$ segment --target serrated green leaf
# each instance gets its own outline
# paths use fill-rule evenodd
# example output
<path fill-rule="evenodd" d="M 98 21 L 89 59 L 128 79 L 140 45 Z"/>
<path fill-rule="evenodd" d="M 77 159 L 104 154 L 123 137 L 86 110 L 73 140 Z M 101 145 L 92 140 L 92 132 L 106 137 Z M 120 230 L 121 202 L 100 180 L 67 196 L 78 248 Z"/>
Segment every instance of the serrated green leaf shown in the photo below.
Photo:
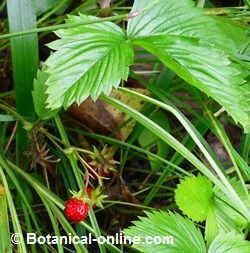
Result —
<path fill-rule="evenodd" d="M 47 96 L 45 92 L 46 92 L 46 88 L 45 83 L 48 78 L 49 75 L 46 73 L 39 70 L 37 74 L 37 78 L 34 81 L 34 89 L 32 92 L 33 100 L 35 111 L 39 118 L 43 120 L 49 119 L 51 117 L 55 115 L 58 111 L 59 110 L 51 110 L 47 108 L 46 101 Z"/>
<path fill-rule="evenodd" d="M 186 36 L 192 38 L 198 38 L 209 44 L 219 46 L 225 50 L 232 52 L 232 51 L 236 51 L 238 46 L 248 39 L 248 31 L 242 27 L 229 21 L 225 22 L 225 20 L 220 18 L 206 15 L 204 9 L 195 7 L 195 2 L 191 0 L 143 0 L 135 0 L 132 11 L 131 12 L 140 13 L 137 17 L 129 20 L 128 25 L 128 35 L 133 39 L 137 39 L 141 37 L 156 35 L 171 35 Z M 234 37 L 231 37 L 233 33 Z"/>
<path fill-rule="evenodd" d="M 158 57 L 163 63 L 187 82 L 193 85 L 210 96 L 223 106 L 236 122 L 240 122 L 244 127 L 246 131 L 250 129 L 250 123 L 249 119 L 250 115 L 250 105 L 249 101 L 250 97 L 250 83 L 245 83 L 244 76 L 241 72 L 240 66 L 233 62 L 221 51 L 203 44 L 200 40 L 181 36 L 169 35 L 146 37 L 140 40 L 134 41 L 135 44 L 145 48 L 147 50 Z"/>
<path fill-rule="evenodd" d="M 243 235 L 236 234 L 232 232 L 227 234 L 222 233 L 217 236 L 212 243 L 208 251 L 208 253 L 249 253 L 250 251 L 250 241 L 245 241 Z"/>
<path fill-rule="evenodd" d="M 154 252 L 161 253 L 177 253 L 181 252 L 190 253 L 205 253 L 206 251 L 204 242 L 201 233 L 190 220 L 184 218 L 178 214 L 169 213 L 161 211 L 156 211 L 151 213 L 148 212 L 146 213 L 147 217 L 140 217 L 140 220 L 133 222 L 135 224 L 124 231 L 125 235 L 131 237 L 138 236 L 141 238 L 148 236 L 173 236 L 174 239 L 173 244 L 158 244 L 160 245 L 153 244 L 149 245 L 145 244 L 136 244 L 132 246 L 144 253 L 150 253 Z"/>
<path fill-rule="evenodd" d="M 185 214 L 190 218 L 195 221 L 204 221 L 207 217 L 210 211 L 214 207 L 213 198 L 214 196 L 212 184 L 206 177 L 200 175 L 196 176 L 187 177 L 179 184 L 175 192 L 175 200 L 178 206 L 183 212 Z"/>
<path fill-rule="evenodd" d="M 238 56 L 238 51 L 245 43 L 249 42 L 248 30 L 236 24 L 217 17 L 207 16 L 202 8 L 198 8 L 194 6 L 194 1 L 190 0 L 182 0 L 178 1 L 172 0 L 143 0 L 145 1 L 136 0 L 133 7 L 132 12 L 139 13 L 136 17 L 130 20 L 128 24 L 128 35 L 131 40 L 135 40 L 135 44 L 143 47 L 161 59 L 165 65 L 175 72 L 187 82 L 197 87 L 220 103 L 233 118 L 236 122 L 240 122 L 243 126 L 246 132 L 250 131 L 250 106 L 249 102 L 250 98 L 250 84 L 245 82 L 245 77 L 239 73 L 246 73 L 245 68 Z M 231 58 L 238 62 L 238 64 L 232 64 Z"/>
<path fill-rule="evenodd" d="M 118 87 L 121 81 L 127 79 L 129 72 L 129 66 L 133 60 L 133 51 L 130 43 L 126 40 L 125 35 L 120 27 L 110 22 L 103 22 L 101 23 L 95 23 L 68 29 L 63 29 L 56 32 L 60 39 L 53 42 L 48 45 L 51 49 L 57 50 L 45 62 L 46 67 L 45 71 L 50 74 L 46 84 L 48 86 L 47 91 L 48 97 L 47 101 L 50 108 L 58 108 L 63 105 L 66 108 L 75 102 L 79 104 L 85 100 L 89 96 L 95 101 L 101 93 L 109 94 L 113 87 Z M 66 22 L 70 23 L 88 21 L 96 21 L 98 18 L 90 16 L 81 15 L 79 16 L 69 16 Z"/>

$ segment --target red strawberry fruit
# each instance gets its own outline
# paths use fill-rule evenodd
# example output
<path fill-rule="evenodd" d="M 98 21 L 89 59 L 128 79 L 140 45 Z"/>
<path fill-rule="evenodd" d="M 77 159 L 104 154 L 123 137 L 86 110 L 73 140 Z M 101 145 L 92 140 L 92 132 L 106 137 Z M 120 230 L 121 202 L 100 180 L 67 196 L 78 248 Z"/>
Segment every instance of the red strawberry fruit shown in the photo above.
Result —
<path fill-rule="evenodd" d="M 81 200 L 74 197 L 72 197 L 66 202 L 64 212 L 66 217 L 71 221 L 76 222 L 80 222 L 84 220 L 85 220 L 88 215 L 89 208 L 89 204 Z"/>

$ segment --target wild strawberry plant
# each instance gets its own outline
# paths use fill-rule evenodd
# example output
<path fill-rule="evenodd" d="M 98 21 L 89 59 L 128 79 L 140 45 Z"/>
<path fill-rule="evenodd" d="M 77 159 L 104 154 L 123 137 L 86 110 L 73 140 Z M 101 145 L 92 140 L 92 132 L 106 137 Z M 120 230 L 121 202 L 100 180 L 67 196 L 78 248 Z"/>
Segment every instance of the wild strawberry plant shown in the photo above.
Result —
<path fill-rule="evenodd" d="M 47 44 L 50 51 L 46 60 L 42 61 L 30 93 L 28 80 L 24 91 L 19 85 L 16 91 L 17 110 L 5 102 L 0 104 L 0 109 L 11 115 L 1 115 L 5 123 L 17 119 L 22 125 L 30 140 L 34 163 L 42 167 L 43 171 L 34 175 L 16 165 L 7 152 L 12 142 L 16 126 L 4 148 L 0 148 L 0 218 L 0 237 L 5 239 L 0 241 L 0 249 L 12 252 L 10 239 L 2 236 L 11 232 L 10 220 L 14 231 L 25 237 L 18 211 L 22 210 L 27 230 L 35 229 L 41 235 L 44 231 L 32 206 L 33 196 L 39 197 L 52 225 L 53 232 L 59 236 L 60 232 L 84 235 L 87 231 L 96 236 L 103 234 L 100 228 L 102 219 L 96 219 L 96 215 L 109 205 L 117 204 L 120 211 L 124 205 L 141 209 L 154 208 L 153 202 L 161 188 L 171 189 L 169 211 L 158 210 L 148 211 L 124 231 L 127 236 L 174 236 L 174 245 L 157 244 L 147 245 L 142 241 L 127 249 L 133 252 L 133 248 L 143 252 L 247 253 L 250 249 L 248 238 L 250 220 L 249 171 L 250 94 L 249 71 L 249 28 L 245 25 L 249 11 L 248 1 L 240 8 L 212 9 L 200 8 L 205 3 L 188 0 L 134 0 L 130 13 L 119 15 L 120 3 L 115 3 L 113 9 L 105 7 L 99 14 L 105 16 L 114 13 L 111 17 L 98 17 L 96 1 L 86 1 L 68 15 L 63 24 L 24 31 L 20 29 L 15 33 L 0 35 L 2 39 L 11 38 L 14 77 L 21 76 L 20 56 L 29 57 L 23 54 L 14 57 L 26 40 L 37 46 L 35 33 L 53 31 L 57 39 Z M 103 114 L 110 105 L 112 116 L 119 110 L 138 122 L 128 141 L 111 138 L 118 129 L 109 129 L 110 136 L 98 135 L 91 131 L 87 133 L 80 129 L 64 125 L 59 115 L 74 104 L 82 104 L 89 100 L 103 103 Z M 143 153 L 149 162 L 151 170 L 145 180 L 139 183 L 137 194 L 131 194 L 122 176 L 127 175 L 126 159 L 134 155 L 130 150 Z M 207 141 L 206 134 L 208 130 L 220 140 L 231 163 L 231 168 L 227 169 Z M 223 125 L 225 121 L 243 128 L 241 150 L 235 149 Z M 34 121 L 20 110 L 22 92 L 32 98 L 38 121 Z M 85 139 L 82 144 L 71 135 L 70 131 L 112 144 L 112 148 L 92 148 Z M 63 12 L 69 8 L 68 1 L 63 1 L 57 5 L 48 0 L 50 10 L 38 22 L 43 22 L 52 15 Z M 147 62 L 148 58 L 154 63 L 153 68 L 159 69 L 160 77 L 141 78 L 143 74 L 157 74 L 159 70 L 137 71 L 136 64 Z M 22 0 L 24 10 L 32 9 L 32 27 L 34 27 L 34 18 L 46 9 L 43 1 L 37 2 L 35 7 Z M 198 112 L 178 98 L 173 90 L 183 91 L 199 104 Z M 141 112 L 127 103 L 122 102 L 121 96 L 128 96 L 147 104 Z M 123 88 L 130 77 L 148 90 L 149 95 L 134 89 Z M 100 244 L 98 248 L 99 252 L 123 252 L 118 245 Z M 68 198 L 62 198 L 63 191 L 56 179 L 55 166 L 59 170 Z M 97 249 L 81 245 L 74 245 L 76 252 L 90 252 Z M 50 249 L 43 245 L 41 249 L 45 252 L 52 250 L 63 252 L 68 251 L 61 245 L 56 245 L 57 249 Z M 120 151 L 120 163 L 114 157 L 118 149 L 116 144 L 126 148 L 126 152 Z M 18 252 L 28 252 L 23 239 L 17 247 Z M 13 188 L 16 192 L 21 208 L 15 206 L 12 195 Z M 215 11 L 222 11 L 228 18 L 211 15 Z M 155 173 L 158 178 L 146 187 L 143 187 Z M 9 18 L 15 15 L 11 11 L 11 4 L 7 3 Z M 118 89 L 119 97 L 114 98 L 111 93 L 113 89 Z M 119 217 L 110 219 L 111 225 L 119 223 Z M 33 111 L 32 103 L 27 101 L 25 108 Z M 111 1 L 101 1 L 101 6 L 110 6 Z M 26 18 L 19 14 L 21 9 L 15 9 L 21 21 Z M 144 197 L 139 202 L 135 195 L 142 193 Z M 24 62 L 33 62 L 37 57 L 37 50 L 33 58 Z M 19 131 L 17 141 L 25 137 Z M 187 116 L 181 109 L 186 109 L 192 116 Z M 53 148 L 47 150 L 46 140 Z M 115 197 L 127 200 L 111 201 Z M 31 74 L 37 67 L 32 63 Z M 163 184 L 171 180 L 171 187 Z M 25 74 L 30 68 L 24 66 Z M 244 17 L 243 22 L 239 22 L 239 17 Z M 6 133 L 6 126 L 0 131 Z M 34 246 L 31 252 L 38 252 Z M 20 178 L 30 185 L 23 184 Z M 223 114 L 223 120 L 217 120 Z M 117 190 L 122 196 L 117 197 Z M 91 190 L 93 185 L 98 187 Z"/>
<path fill-rule="evenodd" d="M 159 58 L 166 66 L 175 72 L 187 82 L 201 90 L 221 104 L 236 122 L 240 122 L 247 132 L 249 127 L 249 84 L 246 79 L 248 71 L 237 56 L 242 48 L 248 43 L 248 31 L 238 25 L 225 22 L 206 15 L 203 10 L 195 7 L 193 1 L 188 0 L 178 1 L 170 1 L 157 0 L 153 1 L 135 1 L 128 24 L 126 33 L 118 26 L 110 22 L 102 22 L 95 17 L 82 15 L 78 16 L 69 16 L 66 21 L 68 24 L 86 22 L 90 24 L 68 29 L 61 29 L 55 32 L 60 39 L 48 44 L 51 49 L 56 51 L 44 63 L 43 71 L 49 74 L 45 83 L 48 96 L 47 101 L 48 107 L 54 109 L 62 107 L 66 108 L 75 102 L 79 104 L 89 96 L 95 100 L 103 93 L 108 95 L 113 87 L 117 88 L 122 80 L 126 80 L 129 73 L 129 67 L 133 61 L 133 47 L 138 46 L 142 47 Z M 230 30 L 235 31 L 231 36 Z"/>

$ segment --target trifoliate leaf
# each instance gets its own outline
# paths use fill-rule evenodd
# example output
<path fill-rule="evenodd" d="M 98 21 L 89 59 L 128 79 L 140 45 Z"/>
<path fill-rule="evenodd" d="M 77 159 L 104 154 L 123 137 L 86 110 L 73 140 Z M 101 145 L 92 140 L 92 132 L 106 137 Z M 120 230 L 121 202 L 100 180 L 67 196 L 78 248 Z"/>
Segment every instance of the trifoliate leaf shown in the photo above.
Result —
<path fill-rule="evenodd" d="M 213 202 L 213 198 L 214 196 L 212 184 L 206 177 L 200 175 L 198 176 L 193 176 L 185 178 L 178 186 L 175 192 L 175 200 L 178 206 L 183 212 L 185 214 L 190 218 L 195 221 L 199 222 L 200 221 L 204 221 L 207 217 L 209 212 L 214 205 Z"/>
<path fill-rule="evenodd" d="M 101 93 L 109 94 L 113 87 L 118 87 L 121 81 L 127 79 L 129 71 L 129 66 L 133 60 L 133 51 L 130 44 L 126 39 L 123 30 L 118 26 L 110 22 L 100 22 L 91 24 L 78 26 L 73 28 L 57 30 L 56 35 L 61 38 L 53 42 L 48 45 L 51 49 L 56 50 L 45 62 L 46 67 L 45 71 L 50 74 L 48 80 L 46 81 L 48 98 L 47 101 L 50 108 L 58 108 L 62 106 L 66 108 L 75 102 L 79 104 L 85 100 L 89 96 L 95 101 Z M 91 16 L 79 15 L 81 16 L 69 16 L 66 23 L 93 22 L 101 19 Z"/>
<path fill-rule="evenodd" d="M 225 234 L 226 233 L 223 233 L 219 234 L 214 240 L 209 248 L 208 253 L 249 253 L 250 251 L 250 241 L 245 241 L 243 235 L 236 234 L 233 232 Z"/>
<path fill-rule="evenodd" d="M 154 252 L 161 253 L 206 253 L 206 248 L 200 230 L 196 228 L 194 224 L 189 220 L 185 218 L 178 214 L 169 213 L 161 211 L 155 211 L 151 213 L 148 212 L 146 213 L 147 217 L 140 217 L 140 220 L 132 223 L 135 225 L 130 227 L 124 231 L 125 235 L 130 237 L 139 236 L 141 243 L 132 245 L 133 247 L 144 253 L 150 253 Z M 173 236 L 173 244 L 168 244 L 164 243 L 160 244 L 146 244 L 144 238 L 148 236 L 149 237 L 156 236 L 156 237 Z"/>
<path fill-rule="evenodd" d="M 58 111 L 59 110 L 52 110 L 48 108 L 47 107 L 46 100 L 47 96 L 45 92 L 47 87 L 46 87 L 45 83 L 48 78 L 48 74 L 39 70 L 38 69 L 37 77 L 34 81 L 34 89 L 32 92 L 33 100 L 35 111 L 39 118 L 43 120 L 49 119 L 51 117 L 55 115 Z"/>

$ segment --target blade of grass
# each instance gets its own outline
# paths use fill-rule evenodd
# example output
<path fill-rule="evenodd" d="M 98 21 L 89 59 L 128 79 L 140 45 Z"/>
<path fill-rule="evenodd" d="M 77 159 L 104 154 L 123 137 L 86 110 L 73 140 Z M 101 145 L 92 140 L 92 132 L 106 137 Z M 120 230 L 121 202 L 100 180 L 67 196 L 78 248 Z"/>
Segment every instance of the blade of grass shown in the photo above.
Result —
<path fill-rule="evenodd" d="M 110 17 L 104 18 L 99 19 L 94 21 L 88 21 L 71 24 L 67 23 L 68 24 L 62 24 L 51 26 L 44 27 L 32 29 L 26 31 L 18 32 L 13 32 L 6 34 L 4 34 L 0 35 L 0 39 L 8 39 L 21 36 L 28 35 L 36 33 L 43 32 L 55 31 L 61 29 L 65 29 L 75 27 L 82 25 L 87 25 L 96 23 L 100 23 L 108 21 L 112 21 L 121 20 L 128 18 L 128 14 L 124 14 L 122 15 L 118 15 Z"/>
<path fill-rule="evenodd" d="M 132 108 L 128 106 L 113 98 L 109 97 L 103 94 L 100 98 L 104 101 L 116 107 L 122 111 L 126 113 L 142 124 L 160 138 L 181 154 L 190 162 L 202 173 L 205 175 L 226 194 L 229 198 L 231 198 L 235 205 L 239 205 L 247 220 L 250 221 L 250 214 L 248 209 L 233 188 L 225 176 L 217 165 L 216 165 L 214 160 L 209 161 L 213 167 L 217 174 L 220 180 L 194 155 L 184 146 L 180 142 L 158 125 L 151 120 L 146 117 Z M 200 137 L 196 130 L 181 116 L 177 117 L 185 126 L 191 130 L 190 134 L 193 138 L 202 151 L 205 156 L 211 157 L 199 138 Z M 169 106 L 156 100 L 133 91 L 124 88 L 120 88 L 120 90 L 140 98 L 145 101 L 150 102 L 159 106 L 166 110 L 170 110 L 166 108 Z"/>
<path fill-rule="evenodd" d="M 31 206 L 27 197 L 23 190 L 23 187 L 21 186 L 19 181 L 16 176 L 14 172 L 14 170 L 8 169 L 9 167 L 8 163 L 4 158 L 3 151 L 0 146 L 0 166 L 1 166 L 6 169 L 7 174 L 10 179 L 14 185 L 16 189 L 18 194 L 20 195 L 22 202 L 26 207 L 30 215 L 36 229 L 37 233 L 42 234 L 41 231 L 39 224 L 38 218 L 36 216 L 32 207 Z M 46 248 L 43 247 L 44 251 L 47 252 Z"/>
<path fill-rule="evenodd" d="M 201 150 L 214 169 L 218 169 L 218 166 L 222 171 L 223 167 L 221 163 L 218 159 L 214 152 L 203 137 L 201 135 L 192 125 L 191 123 L 186 117 L 165 95 L 165 94 L 164 90 L 158 87 L 155 87 L 155 85 L 140 78 L 139 80 L 155 95 L 162 101 L 166 104 L 162 103 L 158 104 L 156 99 L 155 101 L 158 105 L 159 106 L 168 111 L 172 113 L 180 122 L 190 135 L 197 145 Z M 209 127 L 209 126 L 203 117 L 199 116 L 198 113 L 193 110 L 189 107 L 185 108 L 194 115 L 195 115 L 200 122 L 202 122 Z M 178 100 L 177 101 L 179 104 Z"/>
<path fill-rule="evenodd" d="M 243 159 L 248 163 L 249 159 L 250 149 L 250 134 L 245 134 L 242 139 L 241 146 L 241 154 Z"/>
<path fill-rule="evenodd" d="M 170 165 L 169 165 L 164 168 L 163 172 L 156 182 L 152 187 L 152 188 L 147 195 L 144 201 L 145 206 L 146 205 L 149 205 L 158 192 L 160 188 L 165 181 L 166 178 L 173 170 Z M 188 150 L 192 151 L 196 146 L 195 142 L 193 141 L 191 137 L 187 134 L 183 140 L 182 143 L 184 145 L 188 148 Z M 176 152 L 170 161 L 171 162 L 176 165 L 176 166 L 181 164 L 184 159 L 183 155 L 182 157 L 178 152 Z M 200 122 L 198 122 L 195 126 L 200 133 L 202 134 L 206 133 L 208 129 L 206 125 L 205 127 L 204 124 Z"/>
<path fill-rule="evenodd" d="M 11 253 L 12 251 L 10 240 L 9 220 L 6 195 L 4 188 L 0 183 L 0 239 L 1 237 L 0 244 L 0 252 L 2 252 Z"/>
<path fill-rule="evenodd" d="M 54 4 L 50 2 L 50 6 L 55 7 L 51 10 L 38 20 L 38 24 L 42 23 L 44 21 L 50 17 L 52 15 L 62 8 L 68 1 L 69 3 L 69 0 L 63 0 L 59 1 L 57 0 L 58 2 L 59 3 L 55 3 L 56 1 L 54 0 L 54 2 L 53 0 Z M 48 6 L 49 8 L 49 3 Z"/>
<path fill-rule="evenodd" d="M 21 204 L 23 211 L 24 216 L 25 224 L 27 227 L 27 232 L 32 232 L 32 227 L 30 218 L 28 210 L 24 203 L 21 203 Z M 30 246 L 31 248 L 31 253 L 35 253 L 37 252 L 36 249 L 36 245 L 32 245 Z"/>
<path fill-rule="evenodd" d="M 20 242 L 17 246 L 18 250 L 19 253 L 27 253 L 26 247 L 24 241 L 23 235 L 21 227 L 17 214 L 15 207 L 10 190 L 9 189 L 7 180 L 3 171 L 2 167 L 0 167 L 0 177 L 4 187 L 6 195 L 8 205 L 10 212 L 12 222 L 14 230 L 14 233 L 18 235 L 18 240 L 19 238 Z"/>
<path fill-rule="evenodd" d="M 241 183 L 242 187 L 245 192 L 247 196 L 249 196 L 248 191 L 248 190 L 245 183 L 237 162 L 238 158 L 235 154 L 236 154 L 236 152 L 233 147 L 228 136 L 227 135 L 224 128 L 217 118 L 215 118 L 211 112 L 207 107 L 206 110 L 213 128 L 214 128 L 217 134 L 217 135 L 223 144 L 226 150 L 230 157 L 237 175 Z M 244 172 L 249 179 L 249 176 L 248 171 L 245 170 Z"/>
<path fill-rule="evenodd" d="M 47 211 L 47 213 L 49 217 L 56 236 L 57 236 L 59 239 L 61 235 L 60 232 L 58 225 L 57 218 L 59 217 L 55 216 L 50 207 L 47 203 L 45 199 L 42 195 L 39 195 Z M 63 247 L 60 243 L 58 244 L 57 245 L 58 253 L 64 253 L 64 251 Z M 83 252 L 85 250 L 84 246 L 83 248 Z"/>
<path fill-rule="evenodd" d="M 40 15 L 44 13 L 57 5 L 61 1 L 59 0 L 35 0 L 35 4 L 36 12 L 37 15 Z"/>
<path fill-rule="evenodd" d="M 31 93 L 33 85 L 33 80 L 36 74 L 38 65 L 38 41 L 37 34 L 30 34 L 32 35 L 21 36 L 17 38 L 11 38 L 11 49 L 12 61 L 13 77 L 15 86 L 16 96 L 16 106 L 17 110 L 21 115 L 30 120 L 34 118 L 35 112 L 34 114 L 33 102 Z M 34 8 L 33 1 L 27 0 L 18 0 L 20 1 L 9 0 L 7 3 L 7 7 L 9 27 L 10 32 L 21 32 L 26 30 L 31 29 L 36 27 L 36 17 Z M 16 139 L 17 153 L 17 160 L 19 160 L 22 152 L 24 149 L 27 142 L 26 133 L 23 128 L 19 127 L 17 133 Z"/>

